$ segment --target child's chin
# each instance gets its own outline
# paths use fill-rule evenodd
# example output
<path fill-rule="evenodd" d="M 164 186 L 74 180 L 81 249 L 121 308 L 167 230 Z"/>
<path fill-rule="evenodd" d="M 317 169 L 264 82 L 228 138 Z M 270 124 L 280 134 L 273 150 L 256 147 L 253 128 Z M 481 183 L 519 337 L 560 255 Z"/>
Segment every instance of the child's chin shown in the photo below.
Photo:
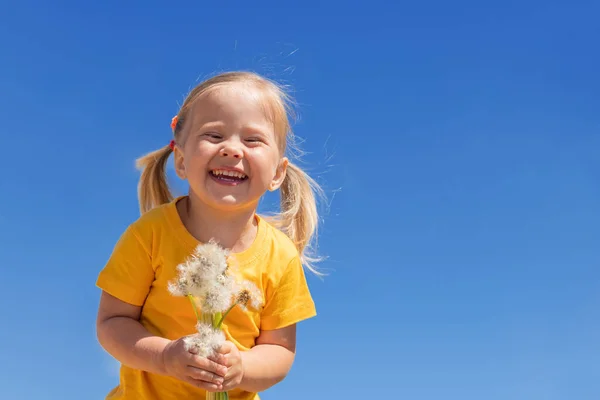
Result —
<path fill-rule="evenodd" d="M 226 208 L 235 208 L 240 206 L 246 203 L 246 201 L 238 196 L 235 196 L 230 195 L 226 196 L 220 197 L 214 199 L 215 202 L 220 206 Z"/>

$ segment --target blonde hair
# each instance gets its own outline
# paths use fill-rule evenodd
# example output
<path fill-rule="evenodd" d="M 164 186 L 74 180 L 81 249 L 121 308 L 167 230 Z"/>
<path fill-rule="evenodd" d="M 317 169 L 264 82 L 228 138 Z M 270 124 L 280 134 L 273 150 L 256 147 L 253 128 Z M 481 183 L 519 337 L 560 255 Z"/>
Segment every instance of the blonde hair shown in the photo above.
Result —
<path fill-rule="evenodd" d="M 315 274 L 321 275 L 313 265 L 319 259 L 312 254 L 312 243 L 316 237 L 319 219 L 316 200 L 317 196 L 323 196 L 323 192 L 318 183 L 307 174 L 297 165 L 289 161 L 285 178 L 280 188 L 281 200 L 280 213 L 269 217 L 269 221 L 288 236 L 294 243 L 301 256 L 303 264 Z M 177 115 L 177 123 L 173 130 L 175 143 L 180 143 L 186 139 L 182 137 L 182 131 L 192 105 L 200 96 L 221 86 L 232 83 L 246 83 L 254 86 L 265 94 L 265 112 L 274 125 L 281 154 L 285 154 L 289 145 L 293 145 L 294 137 L 288 116 L 292 115 L 291 99 L 281 86 L 270 80 L 252 72 L 241 71 L 221 73 L 203 82 L 190 91 Z M 142 171 L 138 188 L 140 210 L 143 214 L 155 207 L 173 200 L 166 178 L 166 163 L 173 149 L 167 145 L 139 158 L 136 162 L 137 167 Z"/>

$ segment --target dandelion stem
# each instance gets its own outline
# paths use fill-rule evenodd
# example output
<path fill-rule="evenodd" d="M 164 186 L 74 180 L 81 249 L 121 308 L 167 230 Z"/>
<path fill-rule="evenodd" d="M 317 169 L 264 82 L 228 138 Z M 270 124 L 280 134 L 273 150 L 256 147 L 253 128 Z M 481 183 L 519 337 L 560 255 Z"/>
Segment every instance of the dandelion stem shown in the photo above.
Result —
<path fill-rule="evenodd" d="M 203 323 L 212 325 L 213 323 L 213 314 L 207 313 L 202 313 L 201 316 L 201 320 Z"/>
<path fill-rule="evenodd" d="M 234 308 L 236 304 L 234 303 L 220 318 L 216 326 L 216 328 L 221 328 L 223 322 L 228 313 Z"/>
<path fill-rule="evenodd" d="M 215 395 L 216 395 L 215 400 L 229 400 L 229 397 L 227 392 L 216 392 Z"/>
<path fill-rule="evenodd" d="M 187 295 L 187 296 L 192 304 L 195 315 L 198 321 L 200 321 L 200 316 L 197 308 L 196 303 L 193 296 L 190 294 Z"/>
<path fill-rule="evenodd" d="M 212 323 L 213 328 L 218 328 L 220 327 L 218 323 L 219 322 L 222 320 L 222 313 L 220 312 L 216 312 L 213 317 L 212 322 Z"/>

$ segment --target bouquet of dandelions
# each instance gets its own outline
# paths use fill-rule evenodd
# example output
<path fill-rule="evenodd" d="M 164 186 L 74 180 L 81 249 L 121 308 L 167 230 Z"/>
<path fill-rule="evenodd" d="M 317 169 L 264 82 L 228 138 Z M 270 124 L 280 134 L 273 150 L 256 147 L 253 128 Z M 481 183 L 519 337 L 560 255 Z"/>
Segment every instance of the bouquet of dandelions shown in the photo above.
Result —
<path fill-rule="evenodd" d="M 237 280 L 227 260 L 229 253 L 213 241 L 197 246 L 191 256 L 181 264 L 177 266 L 178 276 L 169 283 L 169 290 L 173 295 L 187 297 L 190 301 L 197 319 L 196 333 L 183 339 L 187 351 L 192 350 L 200 356 L 209 357 L 216 353 L 225 340 L 225 336 L 222 330 L 222 324 L 226 316 L 235 306 L 239 306 L 242 310 L 247 311 L 249 307 L 258 310 L 262 302 L 262 296 L 260 290 L 251 282 L 244 280 Z M 229 400 L 228 392 L 207 392 L 206 400 Z"/>

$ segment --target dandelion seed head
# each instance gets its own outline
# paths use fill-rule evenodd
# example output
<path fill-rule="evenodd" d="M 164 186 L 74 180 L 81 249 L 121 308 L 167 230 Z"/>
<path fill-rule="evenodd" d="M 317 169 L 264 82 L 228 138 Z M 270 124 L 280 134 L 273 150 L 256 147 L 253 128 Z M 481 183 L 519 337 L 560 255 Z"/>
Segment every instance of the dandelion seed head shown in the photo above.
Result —
<path fill-rule="evenodd" d="M 202 277 L 198 272 L 197 264 L 192 260 L 187 260 L 176 267 L 178 274 L 178 276 L 173 280 L 169 282 L 169 290 L 173 295 L 184 296 L 197 293 L 200 289 L 203 283 Z"/>
<path fill-rule="evenodd" d="M 238 293 L 237 298 L 236 300 L 239 306 L 245 311 L 247 311 L 247 304 L 250 300 L 250 295 L 249 291 L 245 289 Z"/>
<path fill-rule="evenodd" d="M 168 283 L 168 289 L 171 294 L 175 296 L 186 296 L 189 294 L 188 289 L 188 284 L 186 280 L 182 278 L 179 278 L 175 280 Z"/>
<path fill-rule="evenodd" d="M 195 334 L 184 338 L 184 343 L 186 350 L 191 351 L 203 357 L 208 357 L 214 355 L 225 341 L 226 339 L 224 334 L 221 330 L 213 328 L 210 324 L 200 322 L 196 325 L 197 333 Z"/>
<path fill-rule="evenodd" d="M 212 240 L 207 243 L 197 246 L 192 256 L 199 274 L 205 279 L 215 279 L 220 275 L 225 273 L 228 267 L 227 261 L 228 251 L 223 248 L 213 241 Z"/>
<path fill-rule="evenodd" d="M 212 240 L 207 243 L 197 246 L 194 250 L 190 258 L 177 266 L 178 277 L 168 284 L 168 289 L 173 295 L 180 296 L 185 296 L 189 294 L 198 297 L 203 297 L 210 289 L 211 284 L 216 281 L 220 282 L 224 285 L 228 283 L 221 275 L 225 274 L 228 268 L 227 260 L 228 252 Z"/>
<path fill-rule="evenodd" d="M 219 275 L 218 274 L 216 281 L 217 279 L 217 283 L 221 285 L 227 285 L 228 283 L 228 276 L 223 274 Z"/>
<path fill-rule="evenodd" d="M 256 285 L 249 281 L 245 280 L 240 282 L 237 290 L 236 299 L 237 304 L 245 311 L 249 310 L 248 309 L 248 304 L 252 309 L 257 310 L 261 307 L 262 303 L 262 294 Z"/>
<path fill-rule="evenodd" d="M 227 276 L 221 276 L 221 278 L 207 283 L 201 296 L 203 302 L 202 306 L 203 312 L 210 313 L 225 312 L 231 305 L 233 301 L 233 281 L 231 277 Z"/>

